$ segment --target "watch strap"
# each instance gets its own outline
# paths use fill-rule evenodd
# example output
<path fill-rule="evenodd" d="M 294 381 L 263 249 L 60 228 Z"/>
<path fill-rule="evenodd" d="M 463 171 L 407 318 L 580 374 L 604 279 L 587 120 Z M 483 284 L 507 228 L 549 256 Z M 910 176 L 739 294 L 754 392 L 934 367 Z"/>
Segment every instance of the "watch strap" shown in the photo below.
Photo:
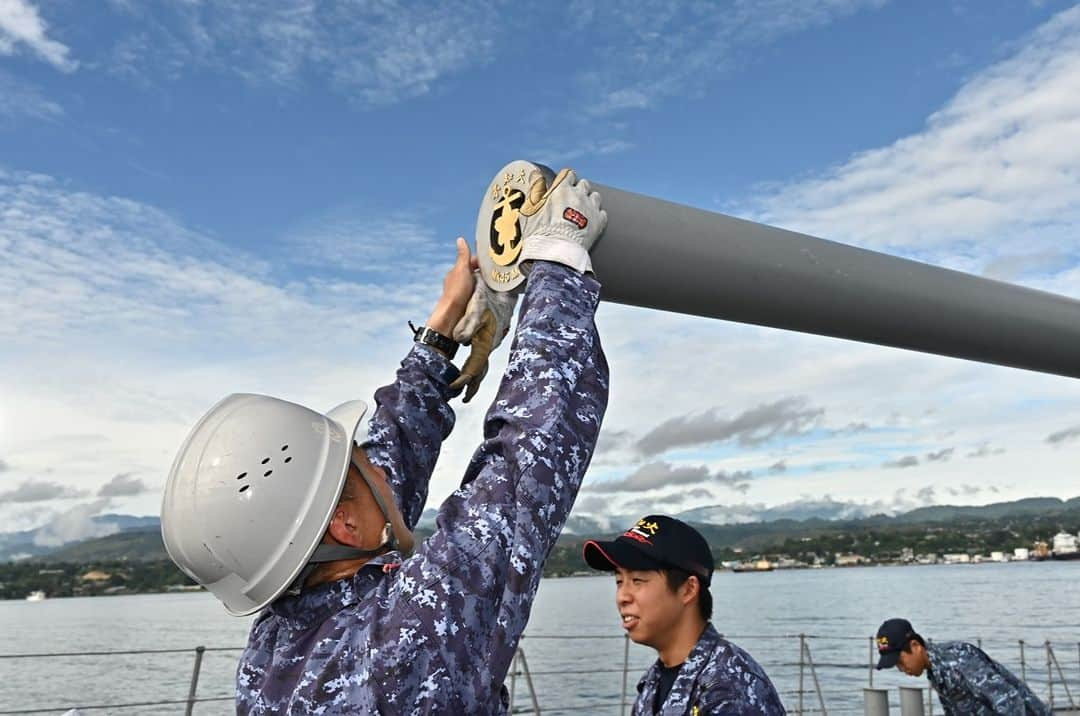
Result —
<path fill-rule="evenodd" d="M 452 360 L 459 346 L 457 342 L 452 339 L 425 325 L 417 327 L 410 321 L 408 324 L 413 333 L 415 342 L 433 347 L 444 353 L 448 358 Z"/>

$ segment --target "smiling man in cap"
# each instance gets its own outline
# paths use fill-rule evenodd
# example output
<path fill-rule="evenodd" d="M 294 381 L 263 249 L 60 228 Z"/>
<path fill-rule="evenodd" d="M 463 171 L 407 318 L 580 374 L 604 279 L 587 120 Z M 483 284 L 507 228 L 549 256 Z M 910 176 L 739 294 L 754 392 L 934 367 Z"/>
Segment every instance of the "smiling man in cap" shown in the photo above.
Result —
<path fill-rule="evenodd" d="M 633 714 L 697 715 L 710 714 L 786 714 L 780 698 L 764 670 L 746 651 L 722 638 L 711 623 L 712 597 L 709 589 L 714 566 L 709 546 L 700 533 L 682 521 L 663 515 L 647 515 L 613 541 L 587 541 L 582 554 L 593 569 L 616 572 L 616 602 L 624 629 L 633 641 L 655 648 L 659 658 L 640 680 Z"/>
<path fill-rule="evenodd" d="M 1050 709 L 1036 697 L 1026 684 L 975 645 L 961 641 L 927 643 L 906 619 L 889 619 L 878 628 L 876 639 L 879 656 L 878 669 L 897 668 L 907 675 L 918 677 L 925 672 L 931 685 L 937 692 L 946 716 L 989 716 L 998 714 L 1016 716 L 1050 716 Z"/>

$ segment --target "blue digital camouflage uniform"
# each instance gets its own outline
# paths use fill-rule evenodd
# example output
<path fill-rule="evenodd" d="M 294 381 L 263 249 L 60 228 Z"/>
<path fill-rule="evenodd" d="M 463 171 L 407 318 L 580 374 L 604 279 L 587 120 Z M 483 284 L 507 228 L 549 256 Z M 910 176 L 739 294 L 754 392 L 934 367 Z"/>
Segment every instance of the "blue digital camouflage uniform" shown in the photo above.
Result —
<path fill-rule="evenodd" d="M 632 715 L 693 716 L 715 714 L 782 716 L 786 713 L 778 694 L 762 668 L 747 652 L 724 639 L 710 623 L 683 664 L 660 711 L 654 711 L 656 691 L 659 684 L 661 663 L 659 658 L 642 678 L 637 686 L 638 692 Z"/>
<path fill-rule="evenodd" d="M 505 714 L 508 700 L 503 681 L 527 621 L 543 565 L 569 513 L 594 449 L 608 396 L 608 368 L 593 321 L 600 285 L 593 279 L 556 264 L 537 262 L 530 274 L 506 372 L 485 420 L 484 440 L 473 456 L 460 486 L 438 510 L 436 532 L 408 559 L 395 552 L 371 560 L 353 577 L 322 585 L 275 601 L 255 621 L 237 673 L 237 712 L 248 714 Z M 401 364 L 395 383 L 378 390 L 366 448 L 372 462 L 385 469 L 406 522 L 412 527 L 421 515 L 440 446 L 454 426 L 448 384 L 459 374 L 446 358 L 423 347 L 415 347 Z"/>
<path fill-rule="evenodd" d="M 996 715 L 1023 716 L 1050 716 L 1051 712 L 1021 680 L 974 645 L 963 642 L 928 643 L 927 648 L 930 664 L 927 674 L 930 683 L 937 692 L 946 716 L 987 716 Z"/>

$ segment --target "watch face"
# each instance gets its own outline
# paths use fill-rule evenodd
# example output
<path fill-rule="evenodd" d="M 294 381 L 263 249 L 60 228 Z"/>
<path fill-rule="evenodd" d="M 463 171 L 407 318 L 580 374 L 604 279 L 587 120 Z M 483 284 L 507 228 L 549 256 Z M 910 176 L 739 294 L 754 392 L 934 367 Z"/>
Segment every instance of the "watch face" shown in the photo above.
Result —
<path fill-rule="evenodd" d="M 548 167 L 522 160 L 516 160 L 503 167 L 488 186 L 481 204 L 476 227 L 476 252 L 484 282 L 496 291 L 509 291 L 520 285 L 525 280 L 517 265 L 522 247 L 522 219 L 521 210 L 532 190 L 537 189 L 541 192 L 553 181 L 554 173 Z"/>

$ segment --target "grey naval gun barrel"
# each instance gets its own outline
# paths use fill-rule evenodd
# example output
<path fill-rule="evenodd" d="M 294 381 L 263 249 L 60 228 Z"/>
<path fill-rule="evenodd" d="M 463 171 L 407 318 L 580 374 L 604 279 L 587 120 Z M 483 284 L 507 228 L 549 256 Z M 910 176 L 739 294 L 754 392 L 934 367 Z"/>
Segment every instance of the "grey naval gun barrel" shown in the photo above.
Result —
<path fill-rule="evenodd" d="M 603 285 L 603 301 L 816 334 L 1073 377 L 1080 377 L 1080 302 L 1070 298 L 871 251 L 717 213 L 702 210 L 591 182 L 600 195 L 609 220 L 605 232 L 592 250 L 593 269 Z M 496 290 L 513 290 L 525 279 L 515 265 L 520 248 L 520 208 L 526 197 L 541 197 L 555 175 L 545 166 L 517 159 L 504 167 L 487 188 L 477 221 L 477 251 L 484 280 Z"/>

